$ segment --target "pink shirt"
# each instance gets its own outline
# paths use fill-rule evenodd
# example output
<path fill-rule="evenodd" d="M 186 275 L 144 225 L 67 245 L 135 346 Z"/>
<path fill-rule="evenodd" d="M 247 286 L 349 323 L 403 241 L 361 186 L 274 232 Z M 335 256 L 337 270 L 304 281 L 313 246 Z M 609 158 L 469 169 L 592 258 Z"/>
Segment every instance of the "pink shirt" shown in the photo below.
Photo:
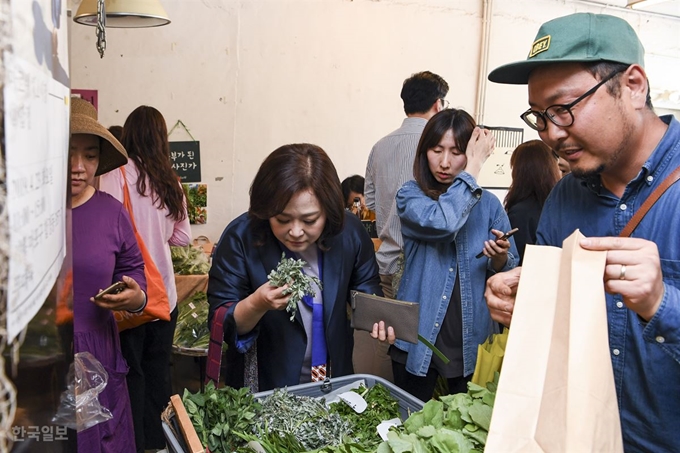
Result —
<path fill-rule="evenodd" d="M 190 242 L 191 233 L 188 216 L 177 222 L 166 215 L 170 212 L 166 208 L 161 210 L 153 202 L 153 198 L 149 196 L 142 196 L 138 193 L 136 185 L 139 175 L 135 163 L 130 159 L 125 166 L 126 176 L 136 226 L 142 237 L 146 246 L 161 274 L 168 294 L 171 312 L 177 305 L 177 295 L 171 256 L 169 245 L 186 247 Z M 100 176 L 99 189 L 110 194 L 123 203 L 123 180 L 121 171 L 117 169 Z M 147 191 L 149 191 L 149 184 L 147 179 Z"/>

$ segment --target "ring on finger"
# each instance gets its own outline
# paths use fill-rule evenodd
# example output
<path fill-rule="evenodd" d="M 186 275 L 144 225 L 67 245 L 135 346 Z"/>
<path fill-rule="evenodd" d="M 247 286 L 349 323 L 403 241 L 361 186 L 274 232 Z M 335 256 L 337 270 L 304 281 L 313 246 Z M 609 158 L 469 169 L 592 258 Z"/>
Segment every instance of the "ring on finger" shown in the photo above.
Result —
<path fill-rule="evenodd" d="M 621 280 L 625 280 L 626 278 L 626 265 L 621 265 L 620 273 L 619 278 Z"/>

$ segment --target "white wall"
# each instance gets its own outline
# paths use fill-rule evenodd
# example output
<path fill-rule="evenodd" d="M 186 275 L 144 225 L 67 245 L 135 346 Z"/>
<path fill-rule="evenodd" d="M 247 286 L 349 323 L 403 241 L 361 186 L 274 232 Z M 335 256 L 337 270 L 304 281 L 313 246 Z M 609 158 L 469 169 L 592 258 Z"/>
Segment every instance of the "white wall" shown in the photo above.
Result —
<path fill-rule="evenodd" d="M 363 174 L 369 150 L 378 139 L 399 126 L 404 116 L 399 95 L 402 81 L 412 73 L 427 69 L 439 74 L 451 85 L 450 104 L 475 114 L 482 28 L 483 0 L 161 0 L 173 23 L 154 29 L 107 29 L 107 54 L 101 60 L 95 48 L 94 28 L 73 24 L 71 28 L 71 60 L 72 88 L 99 89 L 100 119 L 104 125 L 123 124 L 128 113 L 140 104 L 152 105 L 162 111 L 170 128 L 180 118 L 201 144 L 203 182 L 208 184 L 208 225 L 193 225 L 193 236 L 203 234 L 215 241 L 230 220 L 248 208 L 248 187 L 263 158 L 284 143 L 308 141 L 319 145 L 329 153 L 336 165 L 340 179 L 355 173 Z M 564 0 L 495 0 L 492 5 L 489 69 L 525 57 L 541 22 L 576 11 L 606 12 L 621 15 L 633 24 L 651 54 L 661 56 L 662 67 L 680 66 L 680 21 L 632 13 Z M 526 107 L 526 87 L 488 84 L 483 114 L 486 125 L 522 126 L 518 116 Z M 680 81 L 667 75 L 664 84 L 680 91 Z M 170 140 L 189 139 L 183 131 L 175 131 Z"/>

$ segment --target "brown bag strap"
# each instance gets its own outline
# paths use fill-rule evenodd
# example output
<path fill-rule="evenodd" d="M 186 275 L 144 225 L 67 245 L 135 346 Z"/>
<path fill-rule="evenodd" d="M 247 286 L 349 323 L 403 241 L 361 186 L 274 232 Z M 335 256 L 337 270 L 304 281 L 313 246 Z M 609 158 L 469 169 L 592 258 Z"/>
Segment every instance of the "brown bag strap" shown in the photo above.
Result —
<path fill-rule="evenodd" d="M 680 167 L 678 167 L 656 188 L 644 202 L 641 207 L 633 216 L 620 233 L 618 237 L 629 237 L 649 210 L 663 194 L 664 192 L 680 179 Z"/>

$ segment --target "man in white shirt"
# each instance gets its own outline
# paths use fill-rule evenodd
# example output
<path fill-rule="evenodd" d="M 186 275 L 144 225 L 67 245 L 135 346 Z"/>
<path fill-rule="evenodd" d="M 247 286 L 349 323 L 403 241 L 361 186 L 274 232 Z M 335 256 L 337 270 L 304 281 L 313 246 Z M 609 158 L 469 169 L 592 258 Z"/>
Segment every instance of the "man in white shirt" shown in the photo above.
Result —
<path fill-rule="evenodd" d="M 382 242 L 376 254 L 380 272 L 381 284 L 385 296 L 391 298 L 396 296 L 392 286 L 392 279 L 398 267 L 398 259 L 403 247 L 400 222 L 396 211 L 395 196 L 399 188 L 407 181 L 413 179 L 413 164 L 417 146 L 422 132 L 428 120 L 437 113 L 449 105 L 445 98 L 449 88 L 447 82 L 439 76 L 428 71 L 414 74 L 404 81 L 401 94 L 406 115 L 401 127 L 379 140 L 372 149 L 368 159 L 365 178 L 364 196 L 367 207 L 376 212 L 376 224 L 379 236 Z"/>
<path fill-rule="evenodd" d="M 376 254 L 380 274 L 381 284 L 385 297 L 395 298 L 396 292 L 392 285 L 393 278 L 399 267 L 399 258 L 403 249 L 400 221 L 396 211 L 395 198 L 397 190 L 407 181 L 413 179 L 413 164 L 419 139 L 428 120 L 438 112 L 449 106 L 445 99 L 449 89 L 447 82 L 440 76 L 429 71 L 423 71 L 412 75 L 403 82 L 401 93 L 406 117 L 400 127 L 377 142 L 372 149 L 368 159 L 365 177 L 364 195 L 366 206 L 376 212 L 376 226 L 381 244 Z M 355 336 L 354 364 L 355 372 L 378 375 L 392 381 L 391 359 L 387 354 L 388 346 L 375 341 L 367 333 L 356 331 Z"/>

